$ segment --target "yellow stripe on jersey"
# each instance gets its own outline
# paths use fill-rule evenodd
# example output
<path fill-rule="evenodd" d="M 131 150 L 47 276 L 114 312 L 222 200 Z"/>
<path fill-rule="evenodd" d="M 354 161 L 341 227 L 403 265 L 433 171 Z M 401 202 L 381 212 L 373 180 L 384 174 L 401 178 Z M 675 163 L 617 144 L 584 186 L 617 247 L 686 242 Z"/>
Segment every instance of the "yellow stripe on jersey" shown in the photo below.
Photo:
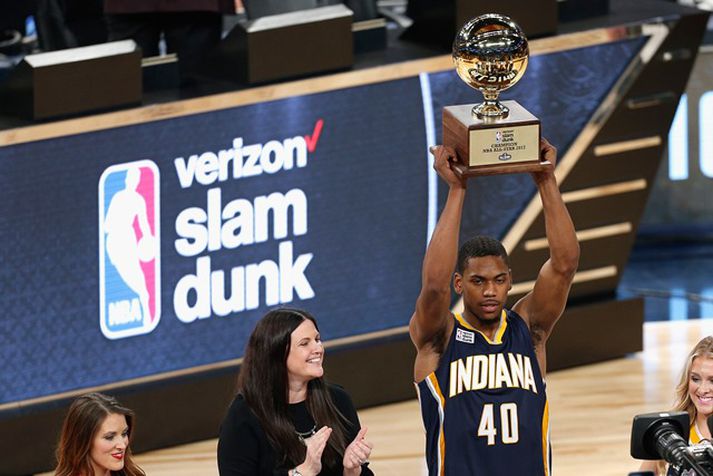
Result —
<path fill-rule="evenodd" d="M 545 476 L 550 476 L 549 458 L 550 452 L 549 424 L 549 413 L 548 402 L 546 399 L 543 413 L 542 426 L 542 449 L 543 453 L 544 473 Z"/>
<path fill-rule="evenodd" d="M 493 342 L 485 334 L 471 326 L 459 312 L 454 314 L 459 323 L 464 327 L 470 330 L 477 332 L 483 336 L 488 344 L 494 345 L 495 344 L 502 344 L 502 338 L 505 332 L 507 325 L 506 311 L 502 309 L 499 327 L 495 334 Z"/>
<path fill-rule="evenodd" d="M 494 344 L 502 344 L 502 338 L 504 334 L 507 327 L 507 318 L 506 311 L 503 309 L 501 312 L 501 322 L 499 327 L 495 335 Z"/>
<path fill-rule="evenodd" d="M 442 476 L 445 474 L 445 438 L 443 426 L 444 422 L 444 415 L 445 399 L 442 393 L 437 379 L 435 373 L 431 373 L 427 378 L 427 384 L 438 404 L 439 410 L 439 417 L 440 421 L 439 430 L 439 440 L 438 459 L 439 475 Z"/>

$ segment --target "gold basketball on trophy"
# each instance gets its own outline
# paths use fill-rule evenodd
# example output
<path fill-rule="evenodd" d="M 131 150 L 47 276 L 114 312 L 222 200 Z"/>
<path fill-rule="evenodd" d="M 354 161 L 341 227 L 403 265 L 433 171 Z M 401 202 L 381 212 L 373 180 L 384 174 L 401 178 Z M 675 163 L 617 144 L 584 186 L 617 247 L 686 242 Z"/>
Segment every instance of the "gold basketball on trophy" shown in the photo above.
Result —
<path fill-rule="evenodd" d="M 499 101 L 500 93 L 514 85 L 521 79 L 527 67 L 529 54 L 528 41 L 522 29 L 508 16 L 497 14 L 485 14 L 470 20 L 459 31 L 453 43 L 453 58 L 458 75 L 466 84 L 482 93 L 484 101 L 480 103 L 445 107 L 443 111 L 443 143 L 455 148 L 459 161 L 455 169 L 459 175 L 468 176 L 521 172 L 538 170 L 548 163 L 541 162 L 539 157 L 540 123 L 536 117 L 515 101 Z"/>

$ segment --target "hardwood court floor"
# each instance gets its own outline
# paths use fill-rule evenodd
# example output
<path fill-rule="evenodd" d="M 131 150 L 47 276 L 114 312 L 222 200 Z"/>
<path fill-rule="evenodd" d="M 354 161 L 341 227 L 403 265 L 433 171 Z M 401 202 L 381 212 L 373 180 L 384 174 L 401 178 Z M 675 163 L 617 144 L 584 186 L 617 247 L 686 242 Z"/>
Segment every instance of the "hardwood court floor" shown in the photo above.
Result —
<path fill-rule="evenodd" d="M 629 455 L 630 424 L 635 414 L 665 410 L 671 405 L 673 390 L 686 355 L 700 338 L 713 333 L 713 319 L 703 320 L 657 322 L 644 324 L 644 351 L 624 358 L 552 373 L 548 376 L 548 395 L 550 403 L 554 474 L 568 476 L 625 476 L 639 466 Z M 376 445 L 371 460 L 374 473 L 381 476 L 426 475 L 423 460 L 424 439 L 418 404 L 415 400 L 367 409 L 359 412 L 362 424 L 369 428 L 368 438 Z M 217 476 L 215 457 L 216 439 L 142 454 L 135 458 L 149 476 Z"/>

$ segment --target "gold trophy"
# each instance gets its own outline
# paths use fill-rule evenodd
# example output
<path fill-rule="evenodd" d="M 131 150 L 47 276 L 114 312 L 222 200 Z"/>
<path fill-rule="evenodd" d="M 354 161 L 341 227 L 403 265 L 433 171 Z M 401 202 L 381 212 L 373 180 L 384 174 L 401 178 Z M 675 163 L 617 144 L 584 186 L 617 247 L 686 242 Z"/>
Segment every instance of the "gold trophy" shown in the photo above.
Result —
<path fill-rule="evenodd" d="M 541 134 L 540 121 L 514 100 L 498 101 L 500 92 L 514 85 L 523 75 L 527 66 L 529 53 L 528 41 L 520 27 L 507 16 L 498 14 L 485 14 L 470 20 L 464 25 L 455 38 L 452 53 L 458 75 L 468 85 L 482 92 L 485 101 L 479 104 L 447 106 L 443 110 L 443 144 L 454 148 L 458 158 L 453 170 L 460 176 L 466 177 L 542 170 L 549 162 L 539 160 L 539 143 Z"/>

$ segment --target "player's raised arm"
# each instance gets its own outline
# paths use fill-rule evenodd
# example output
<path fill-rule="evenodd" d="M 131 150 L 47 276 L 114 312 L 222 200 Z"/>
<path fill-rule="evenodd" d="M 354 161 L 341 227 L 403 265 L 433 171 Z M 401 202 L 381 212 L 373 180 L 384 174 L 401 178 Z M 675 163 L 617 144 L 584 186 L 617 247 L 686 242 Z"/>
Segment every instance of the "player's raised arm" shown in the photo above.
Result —
<path fill-rule="evenodd" d="M 435 229 L 424 258 L 422 272 L 422 286 L 409 327 L 411 338 L 419 352 L 425 347 L 434 345 L 434 340 L 447 334 L 453 324 L 450 318 L 451 282 L 456 262 L 460 223 L 466 188 L 464 181 L 457 177 L 451 168 L 451 161 L 455 161 L 455 153 L 451 147 L 437 146 L 430 149 L 435 157 L 434 167 L 438 174 L 450 186 L 446 203 Z"/>
<path fill-rule="evenodd" d="M 545 221 L 546 235 L 549 247 L 550 257 L 543 265 L 536 280 L 533 291 L 521 299 L 513 308 L 519 314 L 528 322 L 535 341 L 536 348 L 545 342 L 556 322 L 564 310 L 571 284 L 578 265 L 579 257 L 579 247 L 573 223 L 560 193 L 554 173 L 557 151 L 546 139 L 541 140 L 541 155 L 553 164 L 548 170 L 532 174 L 542 201 Z M 544 372 L 544 364 L 540 368 Z"/>

